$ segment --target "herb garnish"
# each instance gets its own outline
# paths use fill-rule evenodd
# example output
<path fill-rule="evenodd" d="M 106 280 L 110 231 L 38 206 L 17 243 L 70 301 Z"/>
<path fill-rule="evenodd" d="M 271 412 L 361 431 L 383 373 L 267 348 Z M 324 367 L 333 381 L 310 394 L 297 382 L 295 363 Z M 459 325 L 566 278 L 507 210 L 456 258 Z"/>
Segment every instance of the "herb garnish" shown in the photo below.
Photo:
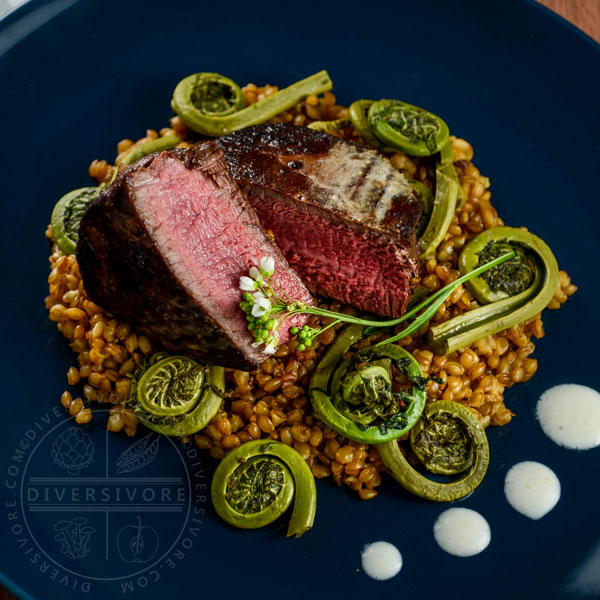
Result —
<path fill-rule="evenodd" d="M 432 318 L 443 303 L 461 284 L 514 257 L 516 253 L 512 250 L 486 264 L 478 267 L 437 291 L 411 309 L 400 318 L 380 321 L 370 320 L 316 307 L 288 297 L 272 279 L 275 267 L 274 258 L 264 256 L 259 265 L 250 268 L 249 275 L 240 277 L 239 287 L 244 293 L 240 307 L 246 315 L 248 326 L 254 337 L 254 347 L 264 345 L 263 353 L 273 354 L 279 342 L 279 329 L 293 314 L 309 314 L 332 318 L 334 322 L 323 328 L 313 328 L 306 325 L 301 329 L 294 327 L 290 328 L 290 333 L 297 336 L 300 342 L 296 349 L 301 351 L 311 346 L 315 337 L 334 325 L 343 322 L 383 329 L 398 325 L 410 319 L 414 319 L 411 323 L 396 335 L 376 345 L 391 343 L 413 334 Z"/>

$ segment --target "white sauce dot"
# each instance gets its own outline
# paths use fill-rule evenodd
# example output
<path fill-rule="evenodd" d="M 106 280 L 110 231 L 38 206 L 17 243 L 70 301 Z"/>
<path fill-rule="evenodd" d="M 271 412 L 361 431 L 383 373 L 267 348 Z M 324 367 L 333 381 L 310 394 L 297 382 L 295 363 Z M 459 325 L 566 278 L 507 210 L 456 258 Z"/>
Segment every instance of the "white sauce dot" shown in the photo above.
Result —
<path fill-rule="evenodd" d="M 491 531 L 489 525 L 484 517 L 476 511 L 465 508 L 450 508 L 441 513 L 435 522 L 433 532 L 435 540 L 443 550 L 455 556 L 466 557 L 475 555 L 483 551 L 489 544 L 491 540 Z"/>
<path fill-rule="evenodd" d="M 571 449 L 588 449 L 600 445 L 600 393 L 589 387 L 576 384 L 563 384 L 552 387 L 542 394 L 537 405 L 537 417 L 545 434 L 558 444 Z"/>
<path fill-rule="evenodd" d="M 367 575 L 377 580 L 386 580 L 396 576 L 402 567 L 402 557 L 399 551 L 393 544 L 383 541 L 378 541 L 364 546 L 361 556 L 362 568 Z"/>
<path fill-rule="evenodd" d="M 560 482 L 554 472 L 546 466 L 540 463 L 532 461 L 524 461 L 513 466 L 507 473 L 505 479 L 504 491 L 509 504 L 518 512 L 532 519 L 539 519 L 552 510 L 559 500 L 561 492 Z"/>

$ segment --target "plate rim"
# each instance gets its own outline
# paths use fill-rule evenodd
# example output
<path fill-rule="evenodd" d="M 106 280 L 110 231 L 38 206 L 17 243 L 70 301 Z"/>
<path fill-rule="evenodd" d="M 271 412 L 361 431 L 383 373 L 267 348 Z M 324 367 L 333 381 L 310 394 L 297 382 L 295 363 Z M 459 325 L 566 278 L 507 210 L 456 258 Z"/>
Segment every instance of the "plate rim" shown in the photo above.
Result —
<path fill-rule="evenodd" d="M 4 34 L 12 26 L 16 25 L 23 19 L 44 7 L 51 6 L 61 7 L 61 9 L 49 15 L 48 19 L 39 23 L 13 44 L 9 45 L 4 51 L 0 51 L 0 62 L 15 47 L 27 40 L 30 34 L 47 25 L 56 16 L 80 4 L 83 0 L 30 0 L 18 7 L 17 7 L 0 19 L 0 34 Z M 600 62 L 600 42 L 596 40 L 550 8 L 540 3 L 536 0 L 512 0 L 512 6 L 533 7 L 539 17 L 544 14 L 548 22 L 562 28 L 565 33 L 575 34 L 572 39 L 580 40 L 581 49 L 585 48 Z M 26 591 L 12 578 L 5 571 L 4 566 L 0 564 L 0 585 L 16 596 L 25 600 L 40 600 L 39 596 L 34 596 Z M 493 0 L 499 4 L 506 5 L 506 0 Z"/>

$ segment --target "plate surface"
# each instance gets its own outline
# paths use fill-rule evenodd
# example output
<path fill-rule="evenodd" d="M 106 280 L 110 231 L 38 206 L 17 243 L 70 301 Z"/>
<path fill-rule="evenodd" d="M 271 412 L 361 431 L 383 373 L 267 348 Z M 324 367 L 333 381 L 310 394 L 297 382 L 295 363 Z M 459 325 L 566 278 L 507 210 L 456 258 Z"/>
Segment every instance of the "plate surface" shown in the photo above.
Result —
<path fill-rule="evenodd" d="M 1 244 L 4 263 L 2 368 L 4 425 L 0 439 L 1 567 L 3 583 L 25 598 L 177 597 L 182 594 L 296 598 L 331 596 L 396 598 L 407 591 L 420 598 L 600 598 L 600 521 L 597 510 L 599 449 L 579 453 L 560 448 L 543 435 L 533 415 L 539 393 L 558 383 L 573 382 L 597 387 L 598 284 L 597 265 L 599 211 L 597 177 L 600 166 L 600 47 L 548 11 L 529 1 L 429 0 L 422 2 L 357 2 L 283 5 L 275 2 L 197 2 L 59 0 L 31 3 L 11 15 L 0 26 L 0 113 L 3 117 L 3 156 Z M 318 483 L 319 504 L 315 528 L 299 540 L 285 539 L 285 521 L 255 532 L 236 531 L 218 520 L 206 495 L 214 463 L 207 455 L 194 456 L 165 439 L 147 438 L 134 448 L 124 436 L 106 436 L 101 415 L 78 438 L 58 403 L 73 356 L 61 336 L 47 320 L 42 298 L 47 294 L 47 248 L 43 233 L 55 201 L 66 191 L 89 184 L 86 168 L 92 158 L 112 157 L 116 141 L 168 124 L 170 93 L 181 78 L 195 71 L 218 71 L 239 82 L 288 84 L 327 67 L 339 100 L 346 105 L 357 98 L 395 97 L 426 107 L 445 118 L 452 132 L 474 144 L 476 165 L 491 178 L 494 204 L 507 224 L 527 226 L 547 242 L 580 289 L 562 310 L 545 315 L 546 337 L 537 344 L 540 369 L 532 381 L 506 391 L 506 402 L 517 416 L 507 428 L 489 430 L 492 460 L 486 480 L 473 496 L 457 504 L 480 511 L 490 523 L 493 539 L 487 550 L 473 558 L 454 558 L 437 547 L 432 535 L 433 521 L 445 507 L 414 499 L 389 480 L 374 501 L 363 502 L 326 480 Z M 532 521 L 511 510 L 501 490 L 506 469 L 522 460 L 539 460 L 554 469 L 562 484 L 562 500 L 542 521 Z M 381 539 L 395 543 L 405 559 L 401 573 L 389 582 L 374 582 L 359 570 L 362 545 Z M 136 471 L 122 455 L 129 449 L 139 457 Z"/>

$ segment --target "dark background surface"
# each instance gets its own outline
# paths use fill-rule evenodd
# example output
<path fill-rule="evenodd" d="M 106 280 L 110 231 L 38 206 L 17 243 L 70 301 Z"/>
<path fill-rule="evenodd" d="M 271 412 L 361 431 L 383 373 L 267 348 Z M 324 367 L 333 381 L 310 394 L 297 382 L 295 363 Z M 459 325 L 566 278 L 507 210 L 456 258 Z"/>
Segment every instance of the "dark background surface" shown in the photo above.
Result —
<path fill-rule="evenodd" d="M 3 211 L 0 240 L 6 282 L 2 297 L 3 333 L 2 362 L 6 422 L 1 443 L 0 472 L 5 472 L 13 448 L 34 418 L 57 403 L 72 356 L 60 335 L 45 320 L 47 253 L 43 232 L 55 200 L 69 189 L 88 184 L 87 167 L 92 158 L 112 158 L 116 141 L 168 124 L 171 89 L 185 75 L 200 70 L 215 70 L 237 81 L 286 85 L 324 67 L 330 71 L 339 101 L 346 104 L 359 97 L 398 97 L 442 115 L 456 135 L 468 139 L 475 148 L 475 163 L 492 181 L 493 201 L 506 223 L 527 226 L 547 241 L 581 290 L 558 312 L 545 316 L 547 336 L 538 344 L 539 371 L 533 381 L 506 391 L 507 405 L 518 415 L 508 427 L 489 431 L 492 461 L 484 484 L 460 505 L 480 511 L 490 522 L 493 542 L 483 554 L 467 559 L 453 558 L 439 549 L 432 538 L 433 521 L 444 508 L 412 498 L 392 482 L 384 484 L 377 499 L 365 504 L 327 480 L 318 484 L 319 508 L 314 530 L 299 540 L 285 540 L 283 523 L 255 532 L 240 532 L 223 525 L 210 509 L 193 554 L 157 583 L 128 597 L 243 593 L 247 599 L 273 595 L 289 598 L 332 595 L 396 597 L 407 592 L 426 598 L 579 598 L 583 592 L 564 591 L 571 576 L 594 549 L 600 537 L 595 498 L 600 491 L 597 467 L 600 449 L 579 453 L 561 449 L 545 437 L 534 420 L 535 402 L 544 389 L 558 383 L 575 382 L 598 387 L 596 354 L 598 282 L 596 272 L 598 210 L 596 176 L 600 164 L 600 52 L 598 46 L 533 3 L 525 1 L 430 0 L 421 3 L 353 2 L 292 9 L 271 1 L 257 5 L 229 3 L 226 16 L 216 3 L 129 2 L 81 0 L 68 8 L 68 2 L 37 2 L 5 20 L 0 41 L 0 114 L 4 116 Z M 564 487 L 559 505 L 538 523 L 516 514 L 503 499 L 502 486 L 506 469 L 525 459 L 542 461 L 555 471 Z M 0 566 L 11 587 L 38 599 L 77 597 L 31 567 L 1 517 Z M 390 582 L 374 582 L 359 571 L 362 545 L 380 538 L 394 543 L 404 556 L 404 570 Z M 88 598 L 122 597 L 118 585 L 94 586 Z M 100 420 L 89 430 L 92 436 L 104 435 Z M 212 470 L 208 455 L 202 461 Z"/>

